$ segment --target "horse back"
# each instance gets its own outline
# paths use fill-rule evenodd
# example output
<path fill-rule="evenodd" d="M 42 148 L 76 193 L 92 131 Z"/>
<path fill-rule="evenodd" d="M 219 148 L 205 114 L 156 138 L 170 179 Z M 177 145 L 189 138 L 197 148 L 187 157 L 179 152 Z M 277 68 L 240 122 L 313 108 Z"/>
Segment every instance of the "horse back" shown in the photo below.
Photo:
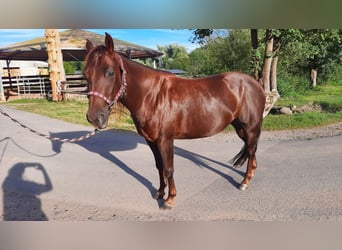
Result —
<path fill-rule="evenodd" d="M 239 114 L 245 105 L 261 107 L 263 103 L 257 104 L 248 99 L 258 99 L 258 96 L 263 95 L 263 91 L 259 83 L 247 75 L 233 72 L 216 75 L 204 78 L 190 79 L 169 75 L 159 77 L 158 81 L 155 81 L 144 98 L 144 102 L 137 115 L 133 115 L 139 133 L 152 140 L 158 136 L 160 132 L 174 138 L 194 138 L 210 136 L 221 131 L 233 121 Z"/>

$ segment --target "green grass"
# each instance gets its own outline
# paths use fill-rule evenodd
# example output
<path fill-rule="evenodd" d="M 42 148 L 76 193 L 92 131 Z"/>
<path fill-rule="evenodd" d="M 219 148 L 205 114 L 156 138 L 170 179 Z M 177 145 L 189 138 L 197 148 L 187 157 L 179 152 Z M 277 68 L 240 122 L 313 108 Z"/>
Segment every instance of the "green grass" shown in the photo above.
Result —
<path fill-rule="evenodd" d="M 311 103 L 320 105 L 324 111 L 331 112 L 335 112 L 342 111 L 342 86 L 334 86 L 331 85 L 327 86 L 318 86 L 314 89 L 309 91 L 304 95 L 299 96 L 295 97 L 289 97 L 281 98 L 277 103 L 278 106 L 286 106 L 295 105 L 298 107 Z"/>
<path fill-rule="evenodd" d="M 316 104 L 322 106 L 322 112 L 307 112 L 295 114 L 290 116 L 280 115 L 268 115 L 263 122 L 263 130 L 285 130 L 292 129 L 309 128 L 342 122 L 342 85 L 330 85 L 328 86 L 318 86 L 316 89 L 308 91 L 305 95 L 296 97 L 280 98 L 276 106 L 285 106 L 296 105 L 298 108 L 307 104 Z M 86 119 L 85 115 L 87 111 L 87 100 L 75 100 L 64 102 L 53 102 L 43 99 L 22 99 L 9 102 L 5 104 L 14 108 L 39 114 L 53 118 L 82 125 L 90 126 Z M 134 123 L 128 114 L 118 111 L 121 108 L 114 108 L 114 113 L 110 117 L 108 127 L 113 128 L 135 131 Z M 228 130 L 232 129 L 230 125 Z"/>
<path fill-rule="evenodd" d="M 335 123 L 342 122 L 342 112 L 333 113 L 323 112 L 303 112 L 305 113 L 294 114 L 290 116 L 282 115 L 269 115 L 264 119 L 263 126 L 263 130 L 282 130 L 297 129 L 317 127 L 331 124 Z"/>
<path fill-rule="evenodd" d="M 278 106 L 290 106 L 294 105 L 298 108 L 304 105 L 319 105 L 323 112 L 307 112 L 296 114 L 290 116 L 278 115 L 268 115 L 265 119 L 263 125 L 264 129 L 269 130 L 281 130 L 292 129 L 309 128 L 327 125 L 335 123 L 342 122 L 342 85 L 330 85 L 328 86 L 318 86 L 314 89 L 307 91 L 305 95 L 299 95 L 295 97 L 288 97 L 282 98 L 275 104 Z"/>
<path fill-rule="evenodd" d="M 87 100 L 73 100 L 65 102 L 55 102 L 49 101 L 45 99 L 21 99 L 8 102 L 6 105 L 17 109 L 34 113 L 46 116 L 52 118 L 62 120 L 68 122 L 87 126 L 91 126 L 88 122 L 86 118 L 86 114 L 88 106 Z M 114 107 L 114 114 L 111 115 L 108 124 L 108 128 L 114 128 L 128 130 L 134 130 L 135 128 L 133 123 L 128 114 L 120 113 L 120 108 Z"/>
<path fill-rule="evenodd" d="M 57 102 L 53 102 L 43 99 L 18 99 L 20 100 L 11 101 L 6 105 L 17 109 L 26 111 L 65 121 L 82 125 L 89 125 L 85 117 L 87 109 L 87 103 L 84 101 L 79 101 Z"/>

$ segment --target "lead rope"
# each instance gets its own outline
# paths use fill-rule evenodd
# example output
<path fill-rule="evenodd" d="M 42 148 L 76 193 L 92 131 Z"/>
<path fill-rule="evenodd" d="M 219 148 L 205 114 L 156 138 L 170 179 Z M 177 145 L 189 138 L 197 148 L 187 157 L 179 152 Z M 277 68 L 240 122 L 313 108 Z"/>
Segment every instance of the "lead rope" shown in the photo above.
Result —
<path fill-rule="evenodd" d="M 22 127 L 39 136 L 43 137 L 52 141 L 64 142 L 68 142 L 73 143 L 82 141 L 89 138 L 94 135 L 99 131 L 96 128 L 95 130 L 77 138 L 65 139 L 57 137 L 52 137 L 48 135 L 41 133 L 23 124 L 17 120 L 12 117 L 2 109 L 0 107 L 0 113 L 7 117 L 14 122 L 18 124 Z"/>

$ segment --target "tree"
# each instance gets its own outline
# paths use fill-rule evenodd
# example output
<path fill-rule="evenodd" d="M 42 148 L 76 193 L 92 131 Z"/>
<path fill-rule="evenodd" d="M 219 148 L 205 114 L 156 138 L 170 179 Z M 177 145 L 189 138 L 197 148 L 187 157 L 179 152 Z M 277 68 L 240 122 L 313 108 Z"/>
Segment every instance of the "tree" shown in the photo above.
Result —
<path fill-rule="evenodd" d="M 271 84 L 271 78 L 276 81 L 276 73 L 278 58 L 273 60 L 274 54 L 277 58 L 280 45 L 280 40 L 276 39 L 276 46 L 273 47 L 274 41 L 274 30 L 270 29 L 266 30 L 265 37 L 265 49 L 263 58 L 264 60 L 262 68 L 260 66 L 260 57 L 258 37 L 258 30 L 254 29 L 250 30 L 249 40 L 251 41 L 252 49 L 248 46 L 250 52 L 246 53 L 247 32 L 242 30 L 231 30 L 223 47 L 219 51 L 220 55 L 214 55 L 224 59 L 227 51 L 230 59 L 232 60 L 225 60 L 229 63 L 224 62 L 228 65 L 234 65 L 249 56 L 248 60 L 252 62 L 250 73 L 258 80 L 259 80 L 264 87 L 266 92 L 271 92 L 271 86 L 276 87 L 276 83 Z M 194 29 L 191 41 L 209 45 L 212 40 L 210 40 L 210 36 L 214 33 L 214 29 Z M 245 33 L 245 39 L 239 39 L 238 37 Z M 270 77 L 272 67 L 274 76 Z M 246 67 L 241 67 L 242 71 L 246 71 Z M 234 70 L 239 67 L 228 67 Z M 215 42 L 220 41 L 220 38 L 214 40 Z M 239 54 L 235 52 L 239 50 Z M 240 52 L 244 50 L 244 54 Z M 246 66 L 246 63 L 242 64 Z"/>
<path fill-rule="evenodd" d="M 312 29 L 310 30 L 302 30 L 302 32 L 306 42 L 308 43 L 308 49 L 306 52 L 307 58 L 304 62 L 310 71 L 310 78 L 312 87 L 316 87 L 318 73 L 320 73 L 323 78 L 334 70 L 336 64 L 342 62 L 342 30 L 334 29 Z"/>
<path fill-rule="evenodd" d="M 197 43 L 202 44 L 202 45 L 206 43 L 208 38 L 212 35 L 214 30 L 212 29 L 194 29 L 193 31 L 193 35 L 190 39 L 192 43 Z"/>
<path fill-rule="evenodd" d="M 210 45 L 205 45 L 200 48 L 196 49 L 192 52 L 191 52 L 189 56 L 190 58 L 190 74 L 194 77 L 202 77 L 219 73 L 222 71 L 222 65 L 218 66 L 218 60 L 217 58 L 213 56 L 212 47 L 208 46 Z"/>
<path fill-rule="evenodd" d="M 260 77 L 260 73 L 261 69 L 260 66 L 261 54 L 258 49 L 259 48 L 258 35 L 258 30 L 256 29 L 251 29 L 250 32 L 252 49 L 251 62 L 251 66 L 250 64 L 252 74 L 254 78 L 258 80 Z"/>
<path fill-rule="evenodd" d="M 252 46 L 250 57 L 250 61 L 252 62 L 252 70 L 251 74 L 261 83 L 264 88 L 267 97 L 266 102 L 264 117 L 265 117 L 278 100 L 280 96 L 277 89 L 277 80 L 276 73 L 277 75 L 278 54 L 280 46 L 280 42 L 279 35 L 271 29 L 267 29 L 265 35 L 265 49 L 263 59 L 263 64 L 261 72 L 259 71 L 258 46 L 258 31 L 254 29 L 250 33 L 250 39 Z M 212 29 L 196 29 L 193 33 L 194 37 L 192 39 L 193 42 L 198 42 L 202 44 L 206 41 L 209 41 L 208 36 L 214 33 Z M 243 59 L 243 57 L 237 57 L 234 61 L 238 61 Z M 275 36 L 277 41 L 274 43 Z M 232 35 L 230 33 L 229 37 Z"/>
<path fill-rule="evenodd" d="M 279 33 L 278 34 L 272 29 L 266 29 L 265 38 L 265 44 L 264 61 L 261 76 L 259 80 L 263 86 L 266 96 L 266 101 L 264 113 L 264 118 L 268 114 L 277 101 L 280 97 L 277 87 L 277 74 L 278 54 L 280 46 L 280 42 Z"/>
<path fill-rule="evenodd" d="M 165 54 L 162 58 L 162 67 L 166 69 L 180 69 L 186 71 L 188 71 L 189 67 L 189 57 L 187 51 L 185 47 L 177 44 L 172 44 L 163 46 L 159 45 L 157 46 L 158 50 L 163 52 Z"/>
<path fill-rule="evenodd" d="M 83 62 L 79 61 L 64 61 L 63 63 L 65 71 L 66 74 L 70 74 L 81 73 L 83 68 Z"/>
<path fill-rule="evenodd" d="M 329 76 L 342 61 L 342 30 L 334 29 L 312 29 L 308 30 L 298 29 L 288 29 L 286 30 L 280 30 L 281 34 L 282 52 L 281 51 L 282 61 L 282 67 L 286 69 L 288 73 L 295 75 L 303 75 L 308 76 L 310 80 L 312 88 L 317 84 L 317 77 L 324 79 L 328 78 Z"/>
<path fill-rule="evenodd" d="M 260 80 L 262 85 L 263 85 L 265 92 L 268 93 L 271 91 L 270 86 L 271 86 L 270 81 L 271 66 L 273 58 L 273 49 L 274 37 L 272 31 L 272 29 L 268 29 L 266 30 L 265 43 L 265 49 L 264 62 L 263 66 Z"/>
<path fill-rule="evenodd" d="M 207 38 L 206 44 L 190 53 L 190 58 L 191 72 L 193 76 L 202 76 L 215 74 L 230 71 L 240 71 L 245 72 L 249 71 L 249 64 L 251 56 L 251 52 L 249 40 L 250 40 L 248 30 L 230 30 L 227 37 L 227 31 L 220 30 L 220 34 L 224 35 L 211 38 Z M 213 33 L 217 35 L 217 32 Z"/>
<path fill-rule="evenodd" d="M 219 63 L 224 66 L 222 71 L 238 71 L 247 72 L 250 70 L 249 63 L 251 59 L 250 36 L 248 30 L 232 30 L 229 32 L 229 36 L 225 37 L 219 37 L 213 40 L 216 41 L 221 41 L 218 49 L 214 54 L 218 59 Z"/>

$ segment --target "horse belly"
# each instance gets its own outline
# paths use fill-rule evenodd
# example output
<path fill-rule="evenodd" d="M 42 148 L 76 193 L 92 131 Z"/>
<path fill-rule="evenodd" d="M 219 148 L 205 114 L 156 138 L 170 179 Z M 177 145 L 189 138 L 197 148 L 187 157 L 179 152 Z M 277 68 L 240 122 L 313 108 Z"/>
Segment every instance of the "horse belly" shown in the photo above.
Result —
<path fill-rule="evenodd" d="M 216 134 L 220 132 L 226 128 L 230 124 L 232 120 L 232 114 L 219 108 L 215 108 L 214 110 L 209 110 L 206 108 L 202 109 L 197 107 L 181 114 L 179 121 L 174 123 L 175 128 L 174 129 L 175 133 L 174 138 L 177 139 L 192 139 L 197 138 L 208 137 Z"/>

